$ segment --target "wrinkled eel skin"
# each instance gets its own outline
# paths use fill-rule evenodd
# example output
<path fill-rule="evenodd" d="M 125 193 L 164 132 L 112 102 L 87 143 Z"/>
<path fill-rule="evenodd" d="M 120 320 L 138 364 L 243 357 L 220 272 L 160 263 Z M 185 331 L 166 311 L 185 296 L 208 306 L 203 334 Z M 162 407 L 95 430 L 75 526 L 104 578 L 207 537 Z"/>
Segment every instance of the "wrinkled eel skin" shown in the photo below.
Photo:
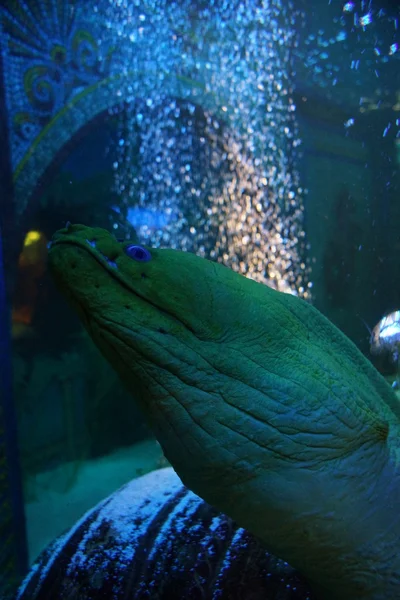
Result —
<path fill-rule="evenodd" d="M 55 233 L 49 255 L 50 267 L 59 288 L 75 308 L 95 342 L 139 402 L 170 463 L 188 488 L 259 538 L 267 549 L 287 561 L 307 578 L 318 598 L 348 600 L 356 598 L 379 600 L 400 598 L 400 520 L 399 437 L 400 409 L 392 389 L 348 339 L 311 305 L 292 295 L 280 293 L 196 255 L 170 249 L 133 248 L 129 242 L 119 242 L 105 230 L 73 224 Z"/>

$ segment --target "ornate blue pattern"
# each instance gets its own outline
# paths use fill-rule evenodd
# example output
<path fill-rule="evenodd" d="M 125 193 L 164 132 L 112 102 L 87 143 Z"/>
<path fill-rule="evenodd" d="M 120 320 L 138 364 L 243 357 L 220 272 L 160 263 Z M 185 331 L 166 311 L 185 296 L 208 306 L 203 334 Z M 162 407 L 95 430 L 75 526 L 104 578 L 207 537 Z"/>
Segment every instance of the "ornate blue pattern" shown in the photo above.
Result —
<path fill-rule="evenodd" d="M 4 57 L 6 97 L 8 106 L 12 162 L 14 170 L 28 149 L 32 142 L 54 115 L 75 95 L 87 87 L 107 77 L 111 71 L 111 63 L 114 57 L 114 51 L 111 42 L 99 46 L 101 20 L 93 18 L 92 10 L 88 11 L 84 3 L 79 4 L 74 0 L 39 0 L 29 4 L 21 0 L 9 0 L 1 4 L 0 15 L 1 50 Z"/>

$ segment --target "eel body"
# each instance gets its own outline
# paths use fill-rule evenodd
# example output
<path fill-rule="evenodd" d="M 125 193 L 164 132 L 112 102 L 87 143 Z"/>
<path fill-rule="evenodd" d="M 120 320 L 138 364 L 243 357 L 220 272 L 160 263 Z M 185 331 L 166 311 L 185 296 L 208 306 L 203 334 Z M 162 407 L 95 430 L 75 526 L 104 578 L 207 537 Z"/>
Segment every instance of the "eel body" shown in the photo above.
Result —
<path fill-rule="evenodd" d="M 352 342 L 312 306 L 297 297 L 276 291 L 193 254 L 170 249 L 153 249 L 117 240 L 105 230 L 71 224 L 55 234 L 49 256 L 51 269 L 57 284 L 79 314 L 90 335 L 136 397 L 175 471 L 188 488 L 256 536 L 267 549 L 291 564 L 305 576 L 320 599 L 385 599 L 400 598 L 400 518 L 399 435 L 400 411 L 394 392 Z"/>

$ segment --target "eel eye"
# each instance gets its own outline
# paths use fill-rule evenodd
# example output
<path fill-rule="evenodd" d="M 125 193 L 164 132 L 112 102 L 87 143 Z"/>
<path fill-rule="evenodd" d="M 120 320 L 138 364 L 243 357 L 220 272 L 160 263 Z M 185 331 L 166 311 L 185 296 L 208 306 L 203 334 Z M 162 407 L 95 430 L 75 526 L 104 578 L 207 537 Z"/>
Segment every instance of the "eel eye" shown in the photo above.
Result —
<path fill-rule="evenodd" d="M 150 261 L 152 257 L 150 252 L 145 248 L 138 245 L 130 245 L 125 248 L 125 253 L 131 258 L 139 262 L 145 262 Z"/>

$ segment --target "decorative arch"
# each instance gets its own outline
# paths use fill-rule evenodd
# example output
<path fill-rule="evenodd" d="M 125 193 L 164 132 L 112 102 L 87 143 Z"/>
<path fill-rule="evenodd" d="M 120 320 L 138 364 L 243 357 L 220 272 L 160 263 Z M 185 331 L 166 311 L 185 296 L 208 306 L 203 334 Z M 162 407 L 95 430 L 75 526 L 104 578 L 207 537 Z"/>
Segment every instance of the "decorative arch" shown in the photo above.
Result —
<path fill-rule="evenodd" d="M 115 75 L 92 85 L 73 97 L 45 126 L 33 141 L 14 171 L 14 182 L 15 198 L 18 214 L 22 214 L 29 204 L 31 198 L 43 184 L 53 161 L 63 148 L 82 128 L 102 114 L 129 100 L 132 95 L 129 84 L 132 79 L 140 77 L 140 73 L 130 73 L 126 75 Z M 181 76 L 175 76 L 165 73 L 163 79 L 166 95 L 195 102 L 219 116 L 223 113 L 215 102 L 212 94 L 205 92 L 205 86 L 200 82 Z M 146 78 L 143 77 L 140 97 L 145 98 L 151 91 L 150 87 L 146 86 Z"/>

